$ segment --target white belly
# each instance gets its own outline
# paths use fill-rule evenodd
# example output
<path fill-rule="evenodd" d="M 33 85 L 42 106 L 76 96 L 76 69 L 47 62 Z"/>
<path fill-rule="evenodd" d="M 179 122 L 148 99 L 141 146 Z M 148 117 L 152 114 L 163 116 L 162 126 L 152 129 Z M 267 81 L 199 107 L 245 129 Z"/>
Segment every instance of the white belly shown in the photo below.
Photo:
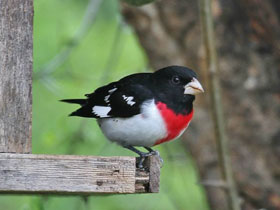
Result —
<path fill-rule="evenodd" d="M 126 145 L 135 146 L 145 146 L 149 147 L 154 145 L 157 140 L 162 139 L 167 136 L 167 132 L 166 127 L 164 121 L 155 104 L 153 100 L 152 100 L 142 105 L 141 110 L 141 114 L 139 114 L 129 118 L 108 118 L 98 119 L 99 125 L 105 136 L 110 140 L 124 146 Z"/>

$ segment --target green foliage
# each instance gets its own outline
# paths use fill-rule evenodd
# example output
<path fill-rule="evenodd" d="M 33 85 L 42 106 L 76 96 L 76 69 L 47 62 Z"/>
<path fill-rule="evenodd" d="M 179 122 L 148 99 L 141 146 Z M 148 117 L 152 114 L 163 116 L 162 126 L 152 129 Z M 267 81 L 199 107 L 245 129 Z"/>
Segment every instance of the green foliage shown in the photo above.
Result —
<path fill-rule="evenodd" d="M 96 20 L 86 35 L 76 47 L 71 48 L 70 54 L 62 65 L 50 71 L 44 71 L 49 61 L 70 43 L 79 27 L 88 2 L 72 0 L 35 0 L 34 43 L 34 70 L 33 93 L 33 153 L 58 154 L 101 155 L 108 156 L 135 155 L 129 151 L 109 143 L 102 134 L 94 119 L 68 118 L 67 115 L 77 107 L 69 104 L 60 103 L 59 100 L 65 98 L 81 98 L 85 93 L 89 93 L 101 85 L 135 72 L 147 71 L 147 60 L 132 30 L 121 20 L 117 1 L 107 0 L 102 2 Z M 165 162 L 161 172 L 161 189 L 159 194 L 114 195 L 106 196 L 90 196 L 87 203 L 82 196 L 0 196 L 0 210 L 54 210 L 65 209 L 69 210 L 98 209 L 140 209 L 196 209 L 203 210 L 208 209 L 202 188 L 197 184 L 197 175 L 189 155 L 184 152 L 179 140 L 164 146 L 157 146 Z"/>

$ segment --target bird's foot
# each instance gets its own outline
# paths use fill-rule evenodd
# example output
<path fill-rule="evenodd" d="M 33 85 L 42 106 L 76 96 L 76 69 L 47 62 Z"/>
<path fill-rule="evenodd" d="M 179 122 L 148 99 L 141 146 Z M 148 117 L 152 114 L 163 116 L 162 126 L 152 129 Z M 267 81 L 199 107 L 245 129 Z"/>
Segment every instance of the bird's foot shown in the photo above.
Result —
<path fill-rule="evenodd" d="M 136 153 L 140 156 L 140 159 L 137 165 L 138 168 L 140 169 L 144 169 L 143 164 L 147 156 L 148 157 L 154 155 L 158 156 L 160 160 L 161 166 L 161 168 L 163 164 L 163 160 L 160 156 L 159 152 L 157 151 L 155 151 L 149 147 L 144 147 L 144 148 L 149 151 L 146 153 L 139 150 L 132 146 L 128 145 L 124 146 L 124 147 Z"/>
<path fill-rule="evenodd" d="M 161 168 L 163 165 L 163 160 L 160 155 L 159 151 L 155 151 L 153 150 L 147 153 L 141 152 L 140 157 L 140 161 L 139 161 L 137 166 L 138 166 L 139 169 L 145 169 L 143 165 L 144 161 L 145 161 L 146 157 L 152 156 L 154 155 L 159 157 L 160 163 Z"/>
<path fill-rule="evenodd" d="M 160 168 L 164 167 L 163 166 L 164 161 L 163 160 L 160 155 L 159 151 L 154 151 L 152 152 L 153 154 L 152 155 L 158 156 L 158 157 L 160 161 Z"/>
<path fill-rule="evenodd" d="M 159 157 L 160 163 L 160 167 L 164 166 L 163 165 L 163 160 L 160 155 L 159 151 L 155 151 L 149 147 L 143 147 L 151 153 L 154 153 L 151 155 L 155 155 Z"/>
<path fill-rule="evenodd" d="M 146 158 L 150 156 L 155 155 L 155 151 L 153 151 L 146 153 L 142 152 L 138 155 L 140 155 L 140 159 L 138 163 L 138 168 L 140 169 L 144 169 L 144 168 L 143 164 Z"/>

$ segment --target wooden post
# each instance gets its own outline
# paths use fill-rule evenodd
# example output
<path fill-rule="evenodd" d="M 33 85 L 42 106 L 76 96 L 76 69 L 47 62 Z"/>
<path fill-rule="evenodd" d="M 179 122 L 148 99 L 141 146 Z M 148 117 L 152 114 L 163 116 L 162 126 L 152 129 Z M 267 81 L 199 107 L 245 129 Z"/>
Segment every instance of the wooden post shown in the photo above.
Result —
<path fill-rule="evenodd" d="M 32 73 L 33 39 L 33 0 L 0 0 L 0 14 L 1 18 L 0 25 L 0 152 L 25 153 L 31 153 L 31 132 L 32 90 Z"/>

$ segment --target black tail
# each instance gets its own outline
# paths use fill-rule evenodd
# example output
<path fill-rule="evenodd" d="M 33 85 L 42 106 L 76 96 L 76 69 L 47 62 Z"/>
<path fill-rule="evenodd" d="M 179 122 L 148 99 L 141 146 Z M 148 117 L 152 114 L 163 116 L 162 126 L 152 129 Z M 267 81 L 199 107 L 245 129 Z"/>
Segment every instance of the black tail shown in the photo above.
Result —
<path fill-rule="evenodd" d="M 68 115 L 71 116 L 76 116 L 90 118 L 97 118 L 97 116 L 92 113 L 89 109 L 89 107 L 85 106 L 87 107 L 82 107 L 79 109 L 75 111 Z"/>
<path fill-rule="evenodd" d="M 64 99 L 59 101 L 69 103 L 77 104 L 81 105 L 81 106 L 85 104 L 87 99 Z"/>
<path fill-rule="evenodd" d="M 87 117 L 90 118 L 94 118 L 98 117 L 94 115 L 91 110 L 92 110 L 90 106 L 87 106 L 87 101 L 88 103 L 87 99 L 64 99 L 59 101 L 63 102 L 77 104 L 81 105 L 82 107 L 68 115 L 71 116 Z"/>

